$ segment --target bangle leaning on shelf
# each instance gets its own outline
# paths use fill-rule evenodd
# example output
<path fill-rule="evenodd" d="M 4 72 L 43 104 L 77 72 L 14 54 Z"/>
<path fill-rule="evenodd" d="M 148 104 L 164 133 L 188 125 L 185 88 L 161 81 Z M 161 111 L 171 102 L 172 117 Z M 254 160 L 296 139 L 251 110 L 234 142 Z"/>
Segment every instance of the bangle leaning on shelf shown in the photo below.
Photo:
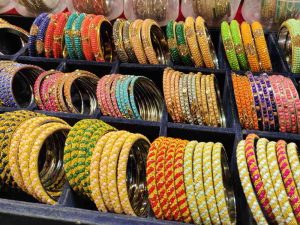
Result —
<path fill-rule="evenodd" d="M 64 34 L 65 42 L 69 58 L 74 59 L 76 58 L 75 47 L 75 46 L 72 34 L 72 29 L 74 22 L 79 15 L 80 14 L 74 13 L 72 13 L 68 18 L 67 22 L 66 22 L 64 30 Z"/>
<path fill-rule="evenodd" d="M 180 53 L 178 48 L 176 36 L 175 31 L 175 29 L 177 22 L 173 20 L 170 20 L 167 25 L 166 29 L 166 33 L 168 45 L 170 53 L 171 58 L 174 64 L 180 65 L 181 63 L 180 57 Z"/>

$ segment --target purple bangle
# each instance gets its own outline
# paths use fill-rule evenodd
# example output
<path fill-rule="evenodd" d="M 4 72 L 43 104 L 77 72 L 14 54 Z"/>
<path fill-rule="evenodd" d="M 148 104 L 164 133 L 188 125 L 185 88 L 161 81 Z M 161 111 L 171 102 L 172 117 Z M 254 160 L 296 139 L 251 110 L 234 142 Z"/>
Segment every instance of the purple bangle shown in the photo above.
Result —
<path fill-rule="evenodd" d="M 37 55 L 41 56 L 44 52 L 44 41 L 46 32 L 51 18 L 52 14 L 48 14 L 43 20 L 40 26 L 39 25 L 39 29 L 36 40 L 36 49 Z"/>
<path fill-rule="evenodd" d="M 262 76 L 266 84 L 268 90 L 270 102 L 272 107 L 273 114 L 274 120 L 274 131 L 279 131 L 279 118 L 277 109 L 277 105 L 276 104 L 274 91 L 268 76 L 266 73 L 264 73 L 260 76 Z"/>
<path fill-rule="evenodd" d="M 262 120 L 263 122 L 262 115 L 260 101 L 259 94 L 258 96 L 258 92 L 255 82 L 256 84 L 253 74 L 251 72 L 247 72 L 246 74 L 250 82 L 252 92 L 255 105 L 255 108 L 258 120 L 259 129 L 262 130 L 263 130 L 263 125 Z"/>
<path fill-rule="evenodd" d="M 39 28 L 44 19 L 48 14 L 46 13 L 42 13 L 35 19 L 30 29 L 30 33 L 28 41 L 28 48 L 29 56 L 35 56 L 36 54 L 36 41 L 39 30 Z"/>

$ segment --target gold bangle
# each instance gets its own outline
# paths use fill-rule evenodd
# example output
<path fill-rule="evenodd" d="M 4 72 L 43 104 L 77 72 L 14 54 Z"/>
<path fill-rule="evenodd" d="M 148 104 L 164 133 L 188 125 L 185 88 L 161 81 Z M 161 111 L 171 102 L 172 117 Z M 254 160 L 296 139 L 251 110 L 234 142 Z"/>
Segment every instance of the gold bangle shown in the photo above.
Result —
<path fill-rule="evenodd" d="M 192 57 L 196 67 L 203 67 L 204 65 L 201 53 L 198 45 L 195 29 L 195 21 L 193 17 L 187 17 L 184 25 L 186 36 L 187 41 Z"/>
<path fill-rule="evenodd" d="M 126 21 L 124 24 L 122 35 L 123 35 L 123 42 L 125 50 L 128 56 L 129 62 L 134 63 L 138 63 L 138 61 L 137 59 L 131 43 L 131 39 L 132 33 L 131 34 L 132 27 L 131 29 L 133 23 L 129 21 Z"/>
<path fill-rule="evenodd" d="M 213 94 L 212 95 L 213 91 L 212 89 L 211 91 L 210 78 L 211 75 L 206 75 L 205 78 L 206 87 L 205 90 L 207 101 L 209 116 L 209 126 L 217 126 L 217 120 L 214 109 Z"/>
<path fill-rule="evenodd" d="M 141 33 L 143 22 L 143 20 L 138 19 L 134 21 L 130 27 L 130 34 L 131 32 L 130 42 L 134 52 L 140 64 L 147 64 L 148 62 L 143 46 L 142 41 Z"/>
<path fill-rule="evenodd" d="M 116 52 L 121 62 L 128 62 L 128 56 L 125 50 L 123 39 L 123 32 L 125 21 L 124 19 L 117 19 L 114 24 L 113 27 L 113 37 L 114 43 L 116 50 Z"/>
<path fill-rule="evenodd" d="M 201 99 L 202 105 L 201 103 L 202 113 L 204 124 L 205 126 L 210 125 L 210 118 L 208 105 L 207 101 L 206 86 L 206 76 L 208 75 L 202 75 L 201 78 Z"/>

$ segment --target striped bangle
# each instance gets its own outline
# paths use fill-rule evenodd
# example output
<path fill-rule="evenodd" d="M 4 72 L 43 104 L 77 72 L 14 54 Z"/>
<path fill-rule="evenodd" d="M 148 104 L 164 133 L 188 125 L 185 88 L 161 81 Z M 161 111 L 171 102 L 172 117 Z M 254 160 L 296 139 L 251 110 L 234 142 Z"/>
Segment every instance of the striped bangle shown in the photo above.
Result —
<path fill-rule="evenodd" d="M 294 179 L 297 186 L 298 193 L 300 193 L 300 162 L 298 154 L 298 148 L 296 144 L 294 143 L 289 143 L 287 146 L 287 150 L 288 160 L 290 164 Z"/>

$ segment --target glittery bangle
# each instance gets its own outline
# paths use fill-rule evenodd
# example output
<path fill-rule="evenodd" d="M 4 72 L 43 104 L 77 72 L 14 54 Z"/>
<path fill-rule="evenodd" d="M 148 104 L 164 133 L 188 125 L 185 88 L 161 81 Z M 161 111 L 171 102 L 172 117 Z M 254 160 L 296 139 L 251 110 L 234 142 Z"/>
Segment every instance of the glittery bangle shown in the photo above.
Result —
<path fill-rule="evenodd" d="M 125 22 L 125 20 L 121 19 L 117 19 L 113 26 L 113 36 L 114 44 L 116 48 L 116 52 L 121 62 L 128 62 L 128 57 L 126 52 L 125 49 L 123 41 L 123 30 Z"/>
<path fill-rule="evenodd" d="M 63 15 L 62 13 L 58 13 L 60 14 L 55 14 L 51 15 L 49 24 L 46 31 L 44 43 L 44 47 L 45 57 L 49 58 L 52 57 L 53 49 L 54 31 L 56 27 L 57 22 L 59 18 L 59 17 Z"/>
<path fill-rule="evenodd" d="M 74 20 L 72 28 L 72 30 L 73 44 L 74 42 L 75 52 L 76 54 L 78 59 L 84 59 L 83 49 L 82 48 L 82 44 L 81 29 L 84 18 L 85 20 L 86 14 L 82 13 Z"/>
<path fill-rule="evenodd" d="M 74 59 L 76 58 L 75 47 L 74 41 L 73 38 L 72 29 L 74 22 L 79 15 L 76 13 L 72 13 L 69 17 L 67 21 L 65 26 L 64 31 L 65 37 L 64 35 L 66 47 L 67 48 L 68 56 L 69 58 Z"/>
<path fill-rule="evenodd" d="M 114 112 L 116 113 L 116 117 L 122 118 L 122 114 L 118 106 L 118 104 L 116 96 L 116 89 L 117 81 L 122 78 L 123 75 L 117 75 L 113 82 L 111 86 L 111 91 L 110 98 L 111 96 L 111 101 L 113 105 Z"/>
<path fill-rule="evenodd" d="M 186 40 L 185 34 L 184 31 L 184 23 L 182 22 L 178 22 L 175 27 L 175 31 L 177 42 L 178 47 L 179 49 L 181 60 L 185 66 L 192 66 L 193 64 L 193 62 L 191 58 L 190 51 L 187 45 Z"/>
<path fill-rule="evenodd" d="M 81 37 L 82 49 L 85 59 L 90 61 L 94 60 L 94 57 L 90 43 L 89 30 L 90 25 L 92 21 L 95 16 L 96 15 L 89 15 L 91 14 L 87 15 L 86 16 L 82 23 L 81 28 Z"/>
<path fill-rule="evenodd" d="M 104 90 L 105 98 L 107 105 L 108 114 L 111 116 L 116 117 L 118 117 L 114 109 L 114 107 L 111 96 L 111 92 L 112 84 L 114 81 L 119 75 L 117 74 L 111 74 L 108 78 L 106 82 L 105 81 L 105 86 Z M 99 98 L 99 93 L 98 95 L 98 100 Z M 97 87 L 98 89 L 98 86 Z M 103 92 L 103 89 L 102 90 Z"/>
<path fill-rule="evenodd" d="M 175 116 L 173 100 L 174 96 L 171 95 L 171 82 L 172 74 L 171 76 L 172 70 L 171 68 L 167 68 L 164 70 L 163 77 L 163 89 L 165 101 L 166 102 L 167 110 L 170 115 L 171 116 L 173 121 L 176 121 L 176 117 Z"/>
<path fill-rule="evenodd" d="M 210 118 L 208 106 L 207 99 L 206 89 L 207 91 L 206 82 L 206 76 L 202 75 L 204 76 L 201 76 L 201 103 L 202 101 L 201 107 L 201 111 L 203 116 L 204 124 L 204 125 L 208 126 L 210 123 Z"/>
<path fill-rule="evenodd" d="M 170 20 L 167 25 L 166 29 L 166 33 L 168 45 L 170 53 L 171 58 L 174 64 L 179 65 L 181 64 L 179 49 L 178 49 L 176 36 L 175 33 L 176 22 L 174 20 Z"/>
<path fill-rule="evenodd" d="M 134 78 L 134 76 L 128 76 L 126 80 L 123 83 L 122 81 L 121 90 L 121 97 L 123 101 L 124 104 L 123 105 L 124 108 L 127 116 L 127 118 L 135 118 L 134 110 L 137 111 L 137 109 L 135 105 L 131 105 L 130 103 L 129 94 L 129 86 L 132 81 Z M 139 119 L 141 119 L 140 117 L 139 115 Z M 137 113 L 138 115 L 140 114 L 138 113 Z M 134 109 L 132 108 L 135 107 Z"/>
<path fill-rule="evenodd" d="M 147 64 L 148 62 L 148 60 L 144 50 L 142 40 L 141 33 L 143 22 L 142 20 L 138 19 L 139 20 L 135 20 L 130 27 L 129 26 L 131 36 L 130 37 L 130 42 L 134 52 L 137 59 L 140 64 Z"/>
<path fill-rule="evenodd" d="M 205 92 L 207 101 L 208 111 L 207 110 L 208 114 L 209 121 L 208 126 L 217 126 L 217 119 L 214 108 L 213 95 L 213 91 L 210 80 L 210 75 L 206 75 L 205 78 Z"/>
<path fill-rule="evenodd" d="M 132 27 L 132 22 L 128 21 L 125 21 L 122 34 L 123 36 L 123 42 L 125 50 L 129 60 L 129 62 L 134 63 L 138 63 L 138 61 L 136 57 L 135 53 L 133 49 L 132 40 L 132 31 L 131 33 Z"/>
<path fill-rule="evenodd" d="M 36 51 L 39 56 L 43 55 L 44 51 L 44 44 L 46 32 L 51 18 L 52 14 L 48 14 L 43 20 L 43 21 L 40 26 L 39 29 L 36 40 Z"/>
<path fill-rule="evenodd" d="M 53 54 L 54 58 L 61 58 L 63 55 L 63 50 L 65 42 L 64 33 L 64 29 L 67 22 L 70 14 L 68 13 L 63 13 L 63 14 L 58 20 L 56 27 L 54 31 L 53 40 Z"/>
<path fill-rule="evenodd" d="M 173 71 L 171 74 L 172 77 L 170 78 L 171 80 L 171 96 L 173 96 L 174 111 L 175 117 L 176 118 L 175 122 L 182 122 L 183 120 L 183 116 L 180 104 L 179 89 L 179 82 L 181 74 L 177 71 Z"/>

